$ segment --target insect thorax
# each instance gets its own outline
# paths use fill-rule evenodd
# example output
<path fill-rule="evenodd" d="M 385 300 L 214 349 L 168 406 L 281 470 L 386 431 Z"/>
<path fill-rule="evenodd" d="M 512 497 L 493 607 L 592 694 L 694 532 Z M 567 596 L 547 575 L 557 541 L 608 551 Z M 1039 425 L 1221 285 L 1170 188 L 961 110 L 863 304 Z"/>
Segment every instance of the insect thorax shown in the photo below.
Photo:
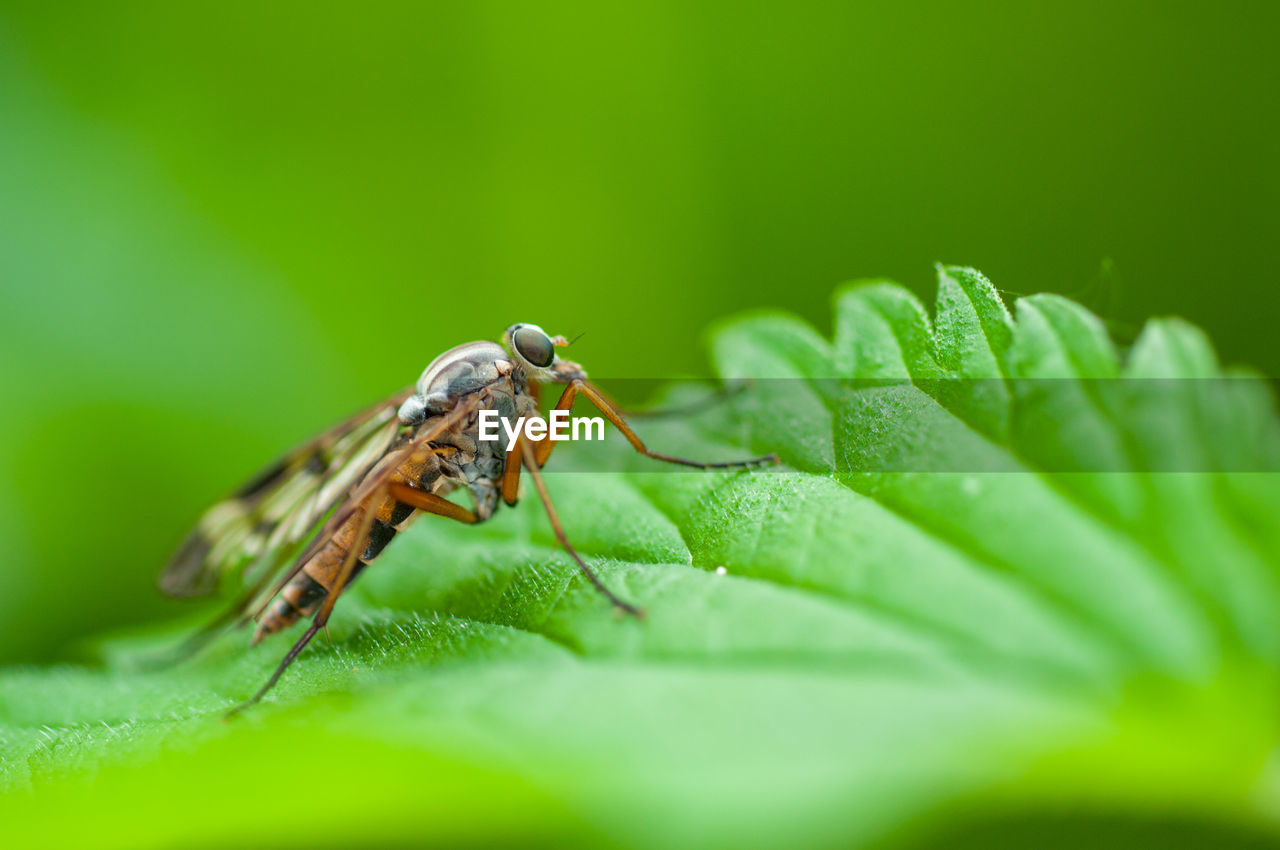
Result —
<path fill-rule="evenodd" d="M 442 496 L 464 485 L 470 490 L 477 514 L 483 519 L 491 515 L 498 505 L 500 484 L 507 461 L 508 436 L 501 428 L 498 440 L 479 440 L 479 420 L 481 410 L 492 410 L 512 425 L 537 411 L 537 401 L 529 394 L 526 375 L 518 368 L 486 385 L 456 397 L 453 404 L 467 407 L 470 411 L 450 429 L 430 442 L 436 458 L 419 473 L 419 485 Z M 418 429 L 432 429 L 446 413 L 425 419 Z"/>

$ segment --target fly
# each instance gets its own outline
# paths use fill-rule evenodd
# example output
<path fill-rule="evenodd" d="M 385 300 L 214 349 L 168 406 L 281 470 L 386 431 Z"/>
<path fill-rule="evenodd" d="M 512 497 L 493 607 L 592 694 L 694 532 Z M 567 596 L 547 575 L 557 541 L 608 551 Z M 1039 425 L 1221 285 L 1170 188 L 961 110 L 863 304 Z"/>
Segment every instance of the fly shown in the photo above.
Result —
<path fill-rule="evenodd" d="M 481 411 L 493 411 L 511 423 L 538 415 L 537 388 L 545 383 L 565 385 L 554 411 L 570 411 L 577 396 L 584 396 L 623 434 L 636 451 L 656 460 L 703 469 L 751 467 L 778 462 L 775 454 L 728 462 L 703 462 L 652 452 L 626 423 L 618 407 L 588 379 L 582 367 L 555 354 L 568 342 L 529 323 L 508 327 L 500 344 L 484 341 L 462 344 L 435 358 L 412 387 L 352 417 L 284 456 L 203 515 L 159 577 L 163 592 L 178 597 L 212 594 L 224 575 L 244 567 L 247 588 L 238 601 L 188 642 L 188 650 L 197 648 L 228 625 L 255 623 L 254 644 L 310 616 L 311 623 L 256 694 L 241 709 L 259 701 L 328 621 L 339 596 L 418 515 L 425 513 L 472 525 L 489 519 L 501 504 L 516 505 L 521 473 L 527 471 L 556 537 L 590 583 L 618 610 L 641 617 L 641 609 L 615 595 L 585 562 L 566 536 L 541 473 L 557 442 L 532 438 L 523 430 L 513 439 L 480 439 Z M 473 507 L 467 508 L 445 497 L 459 488 L 468 491 Z"/>

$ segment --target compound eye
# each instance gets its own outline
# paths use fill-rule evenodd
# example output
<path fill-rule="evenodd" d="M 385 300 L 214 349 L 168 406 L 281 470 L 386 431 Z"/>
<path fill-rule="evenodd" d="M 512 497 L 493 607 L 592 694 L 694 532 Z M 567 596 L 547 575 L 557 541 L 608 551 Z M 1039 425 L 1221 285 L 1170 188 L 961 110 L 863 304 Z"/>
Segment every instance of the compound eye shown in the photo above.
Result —
<path fill-rule="evenodd" d="M 540 368 L 550 366 L 554 359 L 554 347 L 551 340 L 544 333 L 537 329 L 528 327 L 523 327 L 516 330 L 512 337 L 514 345 L 520 355 L 533 365 Z"/>

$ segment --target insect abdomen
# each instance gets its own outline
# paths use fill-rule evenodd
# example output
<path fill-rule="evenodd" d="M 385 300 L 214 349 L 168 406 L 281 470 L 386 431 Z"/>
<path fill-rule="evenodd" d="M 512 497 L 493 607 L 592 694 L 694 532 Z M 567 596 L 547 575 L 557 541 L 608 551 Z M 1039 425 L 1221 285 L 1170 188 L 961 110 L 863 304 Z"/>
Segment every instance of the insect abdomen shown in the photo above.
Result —
<path fill-rule="evenodd" d="M 356 515 L 346 522 L 320 551 L 286 585 L 261 616 L 253 640 L 254 644 L 266 636 L 287 628 L 300 619 L 314 613 L 323 602 L 338 577 L 359 529 L 360 518 Z M 356 579 L 364 569 L 377 558 L 398 532 L 411 522 L 417 512 L 410 506 L 389 498 L 381 507 L 370 529 L 368 542 L 363 553 L 358 557 L 346 586 Z"/>
<path fill-rule="evenodd" d="M 361 512 L 356 512 L 285 586 L 260 617 L 254 639 L 254 644 L 267 635 L 283 630 L 318 609 L 336 582 L 361 526 Z M 456 445 L 427 444 L 411 455 L 397 469 L 394 480 L 413 484 L 421 489 L 443 495 L 460 484 L 458 459 L 464 455 Z M 357 560 L 347 586 L 381 553 L 399 531 L 407 527 L 417 513 L 413 507 L 388 497 L 379 506 L 363 553 Z M 464 436 L 453 435 L 454 440 L 463 440 L 470 450 L 470 461 L 474 460 L 475 441 Z"/>

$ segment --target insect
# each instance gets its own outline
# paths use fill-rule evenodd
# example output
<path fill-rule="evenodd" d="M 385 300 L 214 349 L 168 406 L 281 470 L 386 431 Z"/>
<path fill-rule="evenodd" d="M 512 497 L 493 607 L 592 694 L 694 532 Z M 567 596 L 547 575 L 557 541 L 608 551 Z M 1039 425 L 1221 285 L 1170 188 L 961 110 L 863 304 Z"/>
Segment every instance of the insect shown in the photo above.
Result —
<path fill-rule="evenodd" d="M 414 386 L 350 418 L 284 456 L 203 515 L 159 577 L 162 591 L 176 597 L 207 595 L 217 590 L 225 575 L 242 569 L 246 588 L 237 602 L 187 642 L 192 652 L 228 626 L 256 623 L 253 643 L 311 616 L 311 621 L 266 682 L 242 708 L 256 703 L 270 690 L 329 619 L 338 598 L 410 522 L 422 512 L 469 524 L 488 520 L 501 504 L 517 504 L 521 471 L 527 471 L 557 539 L 590 582 L 617 610 L 640 617 L 642 610 L 613 594 L 572 546 L 557 515 L 541 472 L 556 444 L 549 439 L 533 440 L 523 431 L 513 439 L 479 440 L 479 411 L 492 410 L 508 421 L 538 414 L 537 388 L 545 384 L 565 385 L 555 409 L 569 411 L 578 395 L 592 402 L 638 452 L 660 461 L 705 469 L 751 467 L 778 462 L 775 454 L 728 462 L 700 462 L 650 451 L 625 421 L 618 406 L 589 381 L 583 367 L 556 354 L 568 342 L 532 324 L 514 324 L 505 331 L 501 344 L 481 340 L 457 346 L 433 360 Z M 444 497 L 459 488 L 469 491 L 472 509 Z"/>

